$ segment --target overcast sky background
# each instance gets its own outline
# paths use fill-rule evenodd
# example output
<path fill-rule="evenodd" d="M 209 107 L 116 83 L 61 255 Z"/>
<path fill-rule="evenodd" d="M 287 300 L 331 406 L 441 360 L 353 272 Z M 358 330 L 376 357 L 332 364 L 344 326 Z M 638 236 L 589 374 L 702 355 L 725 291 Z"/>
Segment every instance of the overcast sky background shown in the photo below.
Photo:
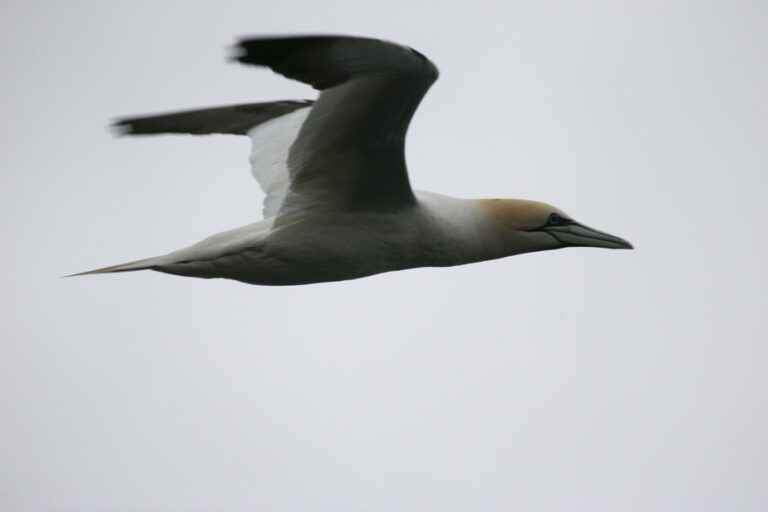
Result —
<path fill-rule="evenodd" d="M 767 284 L 768 112 L 768 3 L 755 1 L 531 2 L 302 1 L 250 2 L 3 2 L 0 8 L 0 131 L 0 189 L 2 348 L 0 355 L 0 507 L 5 510 L 202 511 L 206 510 L 335 511 L 618 511 L 763 511 L 768 509 Z M 261 196 L 248 171 L 248 141 L 233 137 L 116 139 L 104 127 L 115 116 L 260 100 L 314 97 L 311 89 L 265 71 L 225 63 L 226 48 L 238 35 L 305 32 L 350 33 L 388 38 L 417 48 L 435 61 L 443 73 L 417 113 L 407 144 L 413 186 L 464 197 L 520 197 L 549 201 L 587 224 L 630 239 L 637 251 L 574 249 L 528 255 L 451 269 L 418 269 L 348 282 L 275 289 L 146 273 L 60 279 L 65 274 L 160 254 L 257 218 Z"/>

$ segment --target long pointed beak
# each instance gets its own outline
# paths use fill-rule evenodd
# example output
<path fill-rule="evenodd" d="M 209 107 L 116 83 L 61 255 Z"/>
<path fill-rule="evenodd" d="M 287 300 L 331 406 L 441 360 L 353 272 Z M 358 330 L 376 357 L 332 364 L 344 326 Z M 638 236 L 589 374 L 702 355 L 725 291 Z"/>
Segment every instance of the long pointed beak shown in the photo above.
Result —
<path fill-rule="evenodd" d="M 593 247 L 615 249 L 633 249 L 632 244 L 624 239 L 577 223 L 573 223 L 568 225 L 544 227 L 544 230 L 566 246 L 576 246 Z"/>

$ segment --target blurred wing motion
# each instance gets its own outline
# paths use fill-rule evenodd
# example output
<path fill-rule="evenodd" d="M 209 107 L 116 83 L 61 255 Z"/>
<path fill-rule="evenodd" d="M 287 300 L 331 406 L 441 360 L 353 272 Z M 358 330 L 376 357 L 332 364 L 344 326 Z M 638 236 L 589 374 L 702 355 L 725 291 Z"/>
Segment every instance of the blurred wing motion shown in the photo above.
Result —
<path fill-rule="evenodd" d="M 282 101 L 236 105 L 184 111 L 119 120 L 113 125 L 119 133 L 129 135 L 147 135 L 172 133 L 201 135 L 216 134 L 249 135 L 253 142 L 253 151 L 251 159 L 252 173 L 266 195 L 262 213 L 266 219 L 275 216 L 290 184 L 286 165 L 288 150 L 313 102 L 309 100 L 299 101 Z"/>
<path fill-rule="evenodd" d="M 123 133 L 133 135 L 167 133 L 210 134 L 215 133 L 248 135 L 252 141 L 251 165 L 254 176 L 265 193 L 264 218 L 307 209 L 353 210 L 360 209 L 376 210 L 402 207 L 413 203 L 414 197 L 408 179 L 404 153 L 404 141 L 410 121 L 423 96 L 438 76 L 437 68 L 426 57 L 407 47 L 375 39 L 340 36 L 299 36 L 243 39 L 237 45 L 234 60 L 247 64 L 267 67 L 282 75 L 308 84 L 321 91 L 317 101 L 284 101 L 238 105 L 118 120 L 116 127 Z"/>

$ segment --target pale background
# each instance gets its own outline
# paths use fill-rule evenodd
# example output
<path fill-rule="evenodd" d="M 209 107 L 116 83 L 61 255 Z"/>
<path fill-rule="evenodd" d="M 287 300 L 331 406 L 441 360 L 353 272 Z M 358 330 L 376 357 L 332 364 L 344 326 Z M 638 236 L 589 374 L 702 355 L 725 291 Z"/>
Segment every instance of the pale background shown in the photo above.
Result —
<path fill-rule="evenodd" d="M 297 2 L 2 2 L 0 40 L 2 340 L 0 362 L 0 509 L 11 511 L 166 511 L 211 510 L 328 511 L 768 511 L 768 464 L 766 208 L 768 3 L 753 1 L 518 2 L 308 1 Z M 453 269 L 420 269 L 350 282 L 274 289 L 145 273 L 60 280 L 64 274 L 163 253 L 257 217 L 260 198 L 248 172 L 248 141 L 227 137 L 115 139 L 103 127 L 114 116 L 264 99 L 313 97 L 312 90 L 265 71 L 225 64 L 226 47 L 239 35 L 304 32 L 352 33 L 388 38 L 413 46 L 434 59 L 443 73 L 415 118 L 407 149 L 414 186 L 460 196 L 513 196 L 550 201 L 589 225 L 629 238 L 636 252 L 575 249 L 523 256 Z"/>

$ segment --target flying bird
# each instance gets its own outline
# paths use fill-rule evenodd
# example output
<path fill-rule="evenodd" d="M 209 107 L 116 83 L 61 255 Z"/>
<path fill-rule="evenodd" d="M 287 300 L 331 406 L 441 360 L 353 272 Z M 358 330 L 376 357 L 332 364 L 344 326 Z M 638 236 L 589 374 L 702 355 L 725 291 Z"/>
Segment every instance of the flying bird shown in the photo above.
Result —
<path fill-rule="evenodd" d="M 294 285 L 353 279 L 407 268 L 452 266 L 532 252 L 568 247 L 633 248 L 627 240 L 584 226 L 559 209 L 543 202 L 518 199 L 464 199 L 411 189 L 403 150 L 407 129 L 420 101 L 438 77 L 438 69 L 428 58 L 412 48 L 373 38 L 322 35 L 244 38 L 236 44 L 233 59 L 243 64 L 265 67 L 288 78 L 308 84 L 321 92 L 315 100 L 292 100 L 234 105 L 123 119 L 114 124 L 119 131 L 127 135 L 176 134 L 226 134 L 247 136 L 252 140 L 251 171 L 264 193 L 263 220 L 211 236 L 191 246 L 159 256 L 76 274 L 81 275 L 149 270 L 189 277 L 226 278 L 258 285 Z"/>

